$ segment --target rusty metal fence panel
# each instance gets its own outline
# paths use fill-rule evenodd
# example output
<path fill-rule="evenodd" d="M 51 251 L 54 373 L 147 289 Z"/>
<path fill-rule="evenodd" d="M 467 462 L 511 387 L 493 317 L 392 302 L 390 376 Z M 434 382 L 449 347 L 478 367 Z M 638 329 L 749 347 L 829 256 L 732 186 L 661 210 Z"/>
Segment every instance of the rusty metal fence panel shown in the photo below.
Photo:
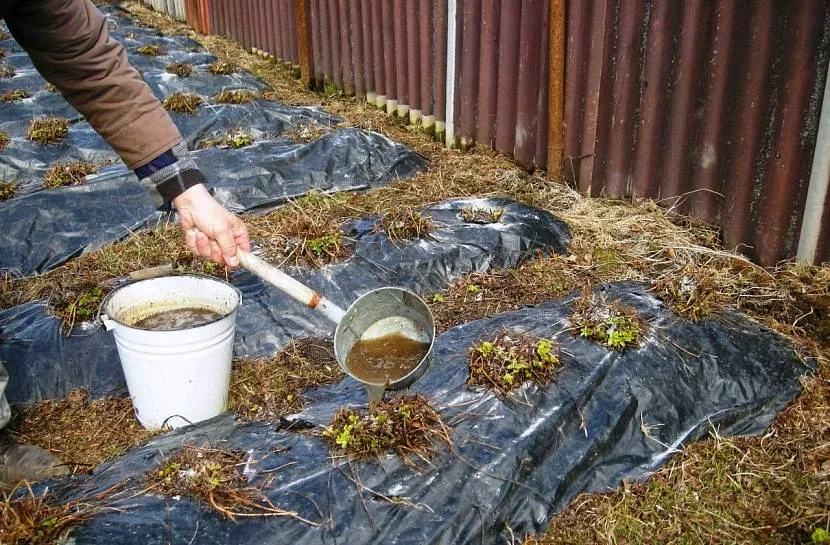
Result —
<path fill-rule="evenodd" d="M 767 266 L 795 255 L 809 179 L 830 49 L 830 2 L 819 0 L 735 2 L 731 0 L 673 2 L 665 0 L 591 0 L 568 2 L 567 34 L 565 171 L 581 190 L 592 195 L 653 197 L 679 210 L 722 226 L 725 245 L 743 251 Z"/>

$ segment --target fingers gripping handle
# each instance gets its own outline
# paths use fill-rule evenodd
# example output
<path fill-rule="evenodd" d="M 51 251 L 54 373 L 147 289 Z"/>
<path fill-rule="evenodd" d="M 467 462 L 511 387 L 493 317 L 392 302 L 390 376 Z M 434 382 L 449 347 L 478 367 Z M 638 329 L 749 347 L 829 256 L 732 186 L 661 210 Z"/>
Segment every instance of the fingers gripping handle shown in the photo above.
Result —
<path fill-rule="evenodd" d="M 260 278 L 304 305 L 321 313 L 335 323 L 339 323 L 345 315 L 344 310 L 287 274 L 250 253 L 237 248 L 237 254 L 243 267 Z"/>

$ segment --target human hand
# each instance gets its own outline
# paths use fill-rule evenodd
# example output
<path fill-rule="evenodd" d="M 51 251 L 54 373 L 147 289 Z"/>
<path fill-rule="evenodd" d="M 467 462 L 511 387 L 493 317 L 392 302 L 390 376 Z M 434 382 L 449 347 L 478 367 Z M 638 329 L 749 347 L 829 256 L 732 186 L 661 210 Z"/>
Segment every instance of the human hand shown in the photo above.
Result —
<path fill-rule="evenodd" d="M 185 232 L 185 241 L 191 252 L 198 256 L 232 268 L 240 267 L 236 249 L 251 250 L 247 227 L 239 218 L 219 204 L 201 183 L 186 190 L 172 201 L 179 214 L 181 225 Z"/>

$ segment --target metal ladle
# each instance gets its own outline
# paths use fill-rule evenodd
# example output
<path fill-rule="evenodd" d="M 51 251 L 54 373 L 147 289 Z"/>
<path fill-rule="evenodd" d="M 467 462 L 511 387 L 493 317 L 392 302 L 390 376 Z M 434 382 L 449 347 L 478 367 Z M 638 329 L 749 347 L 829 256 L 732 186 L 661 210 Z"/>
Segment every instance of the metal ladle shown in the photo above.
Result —
<path fill-rule="evenodd" d="M 432 363 L 435 328 L 434 318 L 429 308 L 423 300 L 412 292 L 400 288 L 386 287 L 373 290 L 361 296 L 345 310 L 274 266 L 243 250 L 237 250 L 241 265 L 255 275 L 301 303 L 322 314 L 337 325 L 334 340 L 335 357 L 344 372 L 366 386 L 370 406 L 382 399 L 385 390 L 396 390 L 406 388 L 422 377 Z M 347 366 L 347 358 L 355 343 L 361 340 L 370 340 L 397 333 L 415 341 L 430 345 L 428 351 L 414 368 L 404 376 L 382 383 L 374 383 L 355 375 Z"/>

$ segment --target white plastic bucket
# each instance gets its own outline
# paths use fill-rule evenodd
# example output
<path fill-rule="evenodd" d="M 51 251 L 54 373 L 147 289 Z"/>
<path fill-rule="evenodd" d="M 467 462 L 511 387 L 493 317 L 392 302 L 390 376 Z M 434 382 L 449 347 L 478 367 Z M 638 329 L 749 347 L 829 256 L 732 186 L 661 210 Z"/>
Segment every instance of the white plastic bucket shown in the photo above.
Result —
<path fill-rule="evenodd" d="M 240 291 L 226 282 L 207 276 L 184 275 L 151 279 L 137 282 L 115 290 L 102 303 L 101 318 L 106 328 L 113 331 L 119 355 L 136 416 L 145 428 L 179 427 L 211 418 L 225 411 L 227 405 L 236 317 L 242 299 Z M 152 314 L 165 310 L 186 307 L 208 308 L 219 313 L 221 317 L 201 326 L 161 331 L 136 328 L 131 325 Z"/>

